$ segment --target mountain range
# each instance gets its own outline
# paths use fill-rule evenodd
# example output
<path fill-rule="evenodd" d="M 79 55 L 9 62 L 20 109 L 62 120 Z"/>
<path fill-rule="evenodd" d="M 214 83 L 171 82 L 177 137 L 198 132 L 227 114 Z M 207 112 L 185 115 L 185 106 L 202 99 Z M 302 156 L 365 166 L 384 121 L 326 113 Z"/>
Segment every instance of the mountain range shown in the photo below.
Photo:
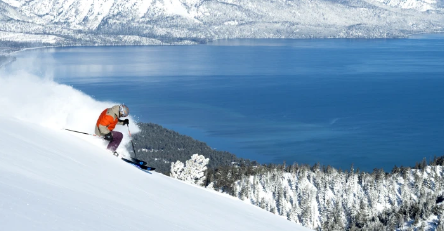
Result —
<path fill-rule="evenodd" d="M 197 44 L 219 39 L 248 38 L 390 38 L 403 37 L 413 34 L 442 32 L 444 27 L 444 0 L 147 0 L 96 0 L 92 1 L 80 0 L 0 0 L 0 39 L 2 47 L 61 46 L 94 45 L 132 45 Z"/>

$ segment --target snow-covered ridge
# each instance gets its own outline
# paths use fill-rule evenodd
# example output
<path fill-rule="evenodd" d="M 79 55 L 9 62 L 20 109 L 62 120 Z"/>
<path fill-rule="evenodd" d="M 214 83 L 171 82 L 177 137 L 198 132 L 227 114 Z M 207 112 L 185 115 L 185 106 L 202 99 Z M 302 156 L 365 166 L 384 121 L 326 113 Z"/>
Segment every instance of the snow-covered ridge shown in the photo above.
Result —
<path fill-rule="evenodd" d="M 228 0 L 224 1 L 212 0 L 106 0 L 89 1 L 85 0 L 0 0 L 0 31 L 13 33 L 17 33 L 15 37 L 1 38 L 1 40 L 21 42 L 30 35 L 55 36 L 59 38 L 41 39 L 43 45 L 111 45 L 132 44 L 136 45 L 163 44 L 188 44 L 199 43 L 215 39 L 240 38 L 379 38 L 400 37 L 418 33 L 431 33 L 444 30 L 444 0 L 302 0 L 298 1 L 244 0 Z"/>
<path fill-rule="evenodd" d="M 346 230 L 346 227 L 355 227 L 359 224 L 363 225 L 362 230 L 385 230 L 380 221 L 375 221 L 371 219 L 380 216 L 388 223 L 384 227 L 406 226 L 398 230 L 410 230 L 412 224 L 403 224 L 413 220 L 411 216 L 416 212 L 414 222 L 416 227 L 431 227 L 425 230 L 441 230 L 444 226 L 444 210 L 442 204 L 437 204 L 438 198 L 442 198 L 444 194 L 444 167 L 441 162 L 436 165 L 424 167 L 420 169 L 400 168 L 390 174 L 380 171 L 371 174 L 352 170 L 348 172 L 338 171 L 332 168 L 324 169 L 292 166 L 290 171 L 284 171 L 280 169 L 246 177 L 236 182 L 235 195 L 239 198 L 295 222 L 314 229 L 331 230 Z M 408 215 L 402 212 L 406 210 L 410 211 Z M 385 216 L 384 211 L 390 216 Z"/>
<path fill-rule="evenodd" d="M 190 185 L 157 173 L 148 174 L 118 159 L 105 150 L 106 143 L 92 136 L 87 136 L 62 130 L 66 127 L 77 130 L 92 133 L 97 117 L 104 108 L 112 106 L 115 102 L 99 102 L 69 86 L 58 84 L 52 81 L 50 68 L 45 76 L 34 76 L 23 70 L 0 70 L 0 150 L 0 229 L 21 231 L 76 230 L 104 230 L 111 231 L 132 230 L 194 230 L 199 231 L 254 230 L 258 231 L 279 230 L 303 231 L 308 229 L 242 202 L 234 198 Z M 30 57 L 23 66 L 32 69 L 32 65 L 39 65 L 38 60 Z M 134 134 L 138 127 L 130 127 Z M 120 152 L 125 154 L 122 144 Z"/>
<path fill-rule="evenodd" d="M 393 7 L 405 9 L 413 9 L 421 11 L 434 10 L 443 6 L 443 2 L 439 0 L 377 0 L 382 3 L 391 7 Z"/>

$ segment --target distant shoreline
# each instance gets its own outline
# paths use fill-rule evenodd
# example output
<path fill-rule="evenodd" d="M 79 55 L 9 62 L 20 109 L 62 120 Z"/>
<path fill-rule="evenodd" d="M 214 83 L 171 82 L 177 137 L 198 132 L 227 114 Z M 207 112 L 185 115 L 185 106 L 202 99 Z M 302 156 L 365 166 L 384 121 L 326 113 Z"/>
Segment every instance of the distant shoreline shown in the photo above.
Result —
<path fill-rule="evenodd" d="M 130 47 L 139 46 L 187 46 L 200 45 L 196 43 L 194 44 L 173 43 L 151 44 L 142 45 L 126 44 L 113 44 L 91 45 L 50 45 L 44 46 L 28 47 L 18 48 L 6 46 L 1 46 L 2 42 L 15 42 L 13 41 L 0 41 L 0 57 L 7 57 L 24 51 L 37 49 L 52 48 L 58 48 L 91 47 L 117 47 L 132 46 Z M 370 40 L 387 39 L 408 39 L 427 38 L 425 37 L 433 38 L 444 39 L 444 31 L 438 31 L 434 33 L 419 33 L 411 34 L 405 37 L 381 38 L 240 38 L 220 39 L 216 39 L 209 42 L 228 40 L 289 40 L 326 40 L 324 39 L 331 40 L 344 39 L 357 40 L 366 39 Z M 2 66 L 2 60 L 0 60 L 0 66 Z M 208 42 L 203 45 L 210 43 Z"/>
<path fill-rule="evenodd" d="M 199 45 L 197 44 L 174 44 L 176 43 L 168 44 L 156 44 L 138 45 L 130 44 L 112 45 L 108 44 L 98 45 L 53 45 L 30 47 L 25 47 L 19 48 L 12 46 L 1 46 L 2 42 L 10 42 L 14 43 L 14 41 L 0 41 L 0 68 L 1 68 L 15 61 L 16 59 L 13 55 L 21 52 L 31 50 L 51 48 L 63 48 L 86 47 L 121 47 L 128 46 L 132 47 L 137 46 L 188 46 Z M 386 39 L 426 39 L 424 38 L 433 39 L 444 39 L 444 31 L 438 31 L 434 33 L 421 33 L 411 34 L 405 37 L 387 38 L 283 38 L 290 40 L 308 40 L 327 39 L 331 40 L 340 39 L 347 39 L 356 40 L 367 39 L 371 40 Z M 280 38 L 233 38 L 229 39 L 217 39 L 210 42 L 228 40 L 255 40 L 259 39 L 264 40 L 275 40 Z M 205 45 L 209 43 L 205 43 Z"/>

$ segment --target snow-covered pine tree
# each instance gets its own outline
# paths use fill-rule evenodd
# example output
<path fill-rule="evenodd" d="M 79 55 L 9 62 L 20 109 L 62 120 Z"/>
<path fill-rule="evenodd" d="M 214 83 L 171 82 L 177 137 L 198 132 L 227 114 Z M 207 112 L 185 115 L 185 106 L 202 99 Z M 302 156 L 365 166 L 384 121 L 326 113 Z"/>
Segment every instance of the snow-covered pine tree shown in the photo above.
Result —
<path fill-rule="evenodd" d="M 182 162 L 178 161 L 171 164 L 171 172 L 170 176 L 177 179 L 194 184 L 199 185 L 203 185 L 205 178 L 205 172 L 207 168 L 207 165 L 209 161 L 209 158 L 205 158 L 203 155 L 193 154 L 189 160 L 187 160 L 185 166 Z"/>
<path fill-rule="evenodd" d="M 184 163 L 180 162 L 182 161 L 177 161 L 173 163 L 172 162 L 171 167 L 170 175 L 173 179 L 174 178 L 182 180 L 183 179 Z"/>

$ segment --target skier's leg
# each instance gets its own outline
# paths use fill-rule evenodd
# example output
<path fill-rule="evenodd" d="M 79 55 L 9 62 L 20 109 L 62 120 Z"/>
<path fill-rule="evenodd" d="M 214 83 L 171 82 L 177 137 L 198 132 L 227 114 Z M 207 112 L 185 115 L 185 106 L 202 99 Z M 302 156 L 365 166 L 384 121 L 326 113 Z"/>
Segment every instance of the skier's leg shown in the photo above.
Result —
<path fill-rule="evenodd" d="M 112 152 L 116 151 L 116 150 L 120 144 L 123 137 L 123 134 L 119 132 L 115 131 L 111 131 L 113 136 L 113 141 L 109 143 L 108 147 L 106 148 L 109 150 L 114 151 Z"/>

